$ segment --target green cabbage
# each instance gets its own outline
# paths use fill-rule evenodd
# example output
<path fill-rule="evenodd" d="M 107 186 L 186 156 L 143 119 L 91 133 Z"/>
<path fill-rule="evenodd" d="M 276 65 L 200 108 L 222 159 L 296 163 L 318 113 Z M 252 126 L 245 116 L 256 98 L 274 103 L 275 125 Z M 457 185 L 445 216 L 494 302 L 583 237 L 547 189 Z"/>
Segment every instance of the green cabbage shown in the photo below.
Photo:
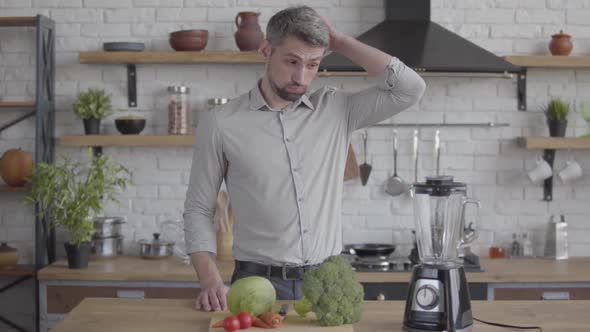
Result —
<path fill-rule="evenodd" d="M 253 276 L 241 279 L 233 283 L 227 294 L 227 300 L 229 311 L 233 314 L 238 314 L 239 312 L 246 311 L 255 316 L 271 311 L 276 300 L 276 292 L 270 281 L 261 277 Z"/>

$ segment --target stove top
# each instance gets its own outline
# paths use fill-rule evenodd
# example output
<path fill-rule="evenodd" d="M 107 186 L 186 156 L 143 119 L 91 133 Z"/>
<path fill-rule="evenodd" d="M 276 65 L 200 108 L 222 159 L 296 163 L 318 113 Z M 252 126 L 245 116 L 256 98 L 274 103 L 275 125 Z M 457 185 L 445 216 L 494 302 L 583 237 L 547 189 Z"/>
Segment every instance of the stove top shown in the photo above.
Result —
<path fill-rule="evenodd" d="M 351 264 L 354 270 L 358 272 L 411 272 L 415 264 L 409 259 L 404 259 L 399 257 L 383 256 L 376 256 L 362 257 L 344 252 L 340 255 L 347 259 Z M 470 264 L 466 261 L 464 265 L 464 270 L 467 272 L 483 272 L 484 270 L 478 265 Z"/>

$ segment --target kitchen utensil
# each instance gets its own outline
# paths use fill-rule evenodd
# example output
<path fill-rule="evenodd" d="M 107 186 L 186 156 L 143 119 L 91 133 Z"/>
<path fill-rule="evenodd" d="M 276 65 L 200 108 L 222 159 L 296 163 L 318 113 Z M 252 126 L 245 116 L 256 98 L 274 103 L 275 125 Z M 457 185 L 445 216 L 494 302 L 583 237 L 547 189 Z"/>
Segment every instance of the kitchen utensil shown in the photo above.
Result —
<path fill-rule="evenodd" d="M 359 166 L 361 182 L 363 186 L 367 184 L 368 179 L 372 169 L 371 165 L 367 163 L 367 147 L 368 133 L 365 131 L 362 136 L 363 137 L 364 149 L 364 163 Z"/>
<path fill-rule="evenodd" d="M 153 233 L 153 239 L 149 240 L 139 240 L 140 248 L 140 254 L 141 258 L 150 259 L 160 259 L 167 258 L 173 255 L 174 242 L 166 241 L 159 239 L 160 235 L 159 233 Z"/>
<path fill-rule="evenodd" d="M 568 232 L 567 231 L 568 225 L 565 220 L 565 216 L 561 214 L 559 222 L 555 222 L 553 214 L 547 229 L 545 247 L 545 256 L 551 258 L 558 260 L 564 260 L 569 258 Z"/>
<path fill-rule="evenodd" d="M 258 12 L 245 11 L 243 12 L 238 12 L 235 18 L 235 23 L 237 30 L 234 35 L 236 44 L 241 51 L 257 51 L 264 37 L 264 35 L 258 21 L 260 13 Z"/>
<path fill-rule="evenodd" d="M 544 180 L 549 178 L 553 175 L 553 171 L 550 164 L 540 155 L 538 155 L 536 161 L 536 166 L 532 169 L 527 172 L 529 180 L 533 183 L 538 183 Z"/>
<path fill-rule="evenodd" d="M 355 153 L 351 144 L 349 144 L 348 149 L 347 158 L 345 168 L 344 177 L 344 181 L 350 180 L 359 177 L 359 165 L 358 165 Z"/>
<path fill-rule="evenodd" d="M 0 268 L 11 268 L 16 266 L 18 261 L 18 254 L 17 249 L 10 247 L 6 242 L 2 242 L 0 245 Z"/>
<path fill-rule="evenodd" d="M 186 252 L 184 228 L 184 220 L 180 219 L 172 220 L 173 219 L 164 221 L 160 225 L 160 237 L 163 241 L 170 242 L 174 242 L 173 251 L 174 255 L 180 259 L 184 264 L 190 264 L 190 256 Z"/>
<path fill-rule="evenodd" d="M 364 243 L 360 244 L 352 244 L 347 246 L 351 254 L 354 254 L 360 257 L 383 256 L 388 256 L 395 251 L 395 246 L 390 244 L 368 243 Z"/>
<path fill-rule="evenodd" d="M 125 223 L 122 217 L 98 217 L 94 219 L 94 230 L 93 238 L 98 238 L 117 237 L 122 236 L 122 225 Z"/>
<path fill-rule="evenodd" d="M 393 130 L 393 169 L 394 167 L 393 175 L 387 179 L 385 186 L 385 192 L 392 196 L 397 196 L 403 193 L 405 189 L 404 181 L 398 176 L 397 171 L 398 144 L 397 130 Z"/>
<path fill-rule="evenodd" d="M 234 258 L 232 250 L 233 244 L 233 214 L 230 206 L 229 195 L 226 191 L 220 191 L 217 198 L 216 207 L 216 212 L 214 219 L 218 229 L 217 234 L 217 254 L 216 259 L 223 261 L 233 261 Z"/>
<path fill-rule="evenodd" d="M 266 330 L 252 327 L 247 330 L 237 330 L 240 331 L 253 331 L 251 332 L 268 331 L 293 332 L 315 332 L 319 331 L 324 332 L 354 332 L 353 324 L 349 324 L 338 326 L 318 326 L 316 315 L 312 313 L 306 315 L 306 317 L 300 317 L 291 306 L 279 328 Z M 210 327 L 215 323 L 222 320 L 230 315 L 227 311 L 225 312 L 212 312 L 208 332 L 222 332 L 223 329 Z M 275 306 L 273 309 L 274 312 L 278 312 L 279 307 Z"/>
<path fill-rule="evenodd" d="M 552 39 L 549 44 L 549 49 L 552 55 L 562 56 L 566 56 L 570 54 L 573 48 L 573 44 L 571 40 L 571 35 L 567 34 L 566 35 L 561 29 L 558 34 L 552 35 Z"/>
<path fill-rule="evenodd" d="M 417 242 L 420 264 L 414 267 L 407 298 L 403 326 L 405 331 L 469 331 L 473 325 L 469 293 L 463 265 L 459 262 L 459 249 L 471 243 L 476 238 L 471 227 L 477 218 L 467 224 L 465 211 L 468 204 L 472 204 L 480 208 L 480 202 L 466 197 L 466 184 L 455 182 L 451 176 L 438 176 L 436 177 L 427 177 L 425 182 L 414 184 L 412 188 Z M 470 227 L 465 229 L 466 224 Z"/>
<path fill-rule="evenodd" d="M 169 42 L 172 48 L 177 51 L 199 51 L 203 50 L 206 46 L 208 41 L 208 30 L 198 29 L 192 30 L 183 30 L 172 32 L 169 37 Z"/>
<path fill-rule="evenodd" d="M 106 51 L 137 51 L 135 52 L 143 51 L 145 46 L 144 43 L 136 42 L 107 42 L 103 43 L 103 50 Z"/>
<path fill-rule="evenodd" d="M 567 183 L 580 178 L 583 176 L 583 170 L 579 163 L 575 160 L 573 156 L 570 151 L 566 162 L 566 166 L 557 173 L 558 176 L 562 183 Z"/>
<path fill-rule="evenodd" d="M 116 237 L 93 238 L 92 243 L 91 253 L 96 257 L 112 257 L 124 254 L 123 253 L 123 236 L 114 236 Z"/>

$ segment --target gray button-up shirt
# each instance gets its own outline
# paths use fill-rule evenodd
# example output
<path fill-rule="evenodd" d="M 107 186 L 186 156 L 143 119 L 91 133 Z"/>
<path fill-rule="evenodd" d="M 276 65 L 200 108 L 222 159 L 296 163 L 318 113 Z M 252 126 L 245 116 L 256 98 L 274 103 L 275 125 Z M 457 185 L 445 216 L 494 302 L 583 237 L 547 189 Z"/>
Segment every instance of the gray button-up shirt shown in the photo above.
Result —
<path fill-rule="evenodd" d="M 356 93 L 341 92 L 329 87 L 321 88 L 309 96 L 304 95 L 284 109 L 272 109 L 266 103 L 257 85 L 250 91 L 203 115 L 196 130 L 196 140 L 184 215 L 186 248 L 188 253 L 200 251 L 216 252 L 216 232 L 213 221 L 216 200 L 223 178 L 225 180 L 235 218 L 233 255 L 236 259 L 274 265 L 303 265 L 320 263 L 328 257 L 339 254 L 342 249 L 341 211 L 344 173 L 348 145 L 354 130 L 381 122 L 416 103 L 425 90 L 425 84 L 419 75 L 396 58 L 392 59 L 378 79 L 378 85 Z"/>

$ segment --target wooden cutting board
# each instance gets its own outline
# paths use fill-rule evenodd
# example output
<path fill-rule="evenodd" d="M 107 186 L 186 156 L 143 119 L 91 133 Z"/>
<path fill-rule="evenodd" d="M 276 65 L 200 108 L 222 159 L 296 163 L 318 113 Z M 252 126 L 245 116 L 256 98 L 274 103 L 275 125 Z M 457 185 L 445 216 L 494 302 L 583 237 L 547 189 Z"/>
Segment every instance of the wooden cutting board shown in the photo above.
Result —
<path fill-rule="evenodd" d="M 308 314 L 305 318 L 300 317 L 291 307 L 280 328 L 274 329 L 264 329 L 255 327 L 251 327 L 246 330 L 237 330 L 240 331 L 270 331 L 301 332 L 353 332 L 353 327 L 351 324 L 332 327 L 327 327 L 319 326 L 315 320 L 315 315 L 312 313 Z M 224 328 L 212 328 L 211 326 L 216 322 L 221 320 L 230 315 L 230 312 L 216 312 L 212 314 L 209 326 L 209 332 L 224 332 Z"/>
<path fill-rule="evenodd" d="M 344 180 L 345 181 L 351 180 L 359 177 L 359 166 L 357 162 L 355 151 L 353 149 L 352 145 L 349 144 L 347 158 L 345 167 Z"/>

